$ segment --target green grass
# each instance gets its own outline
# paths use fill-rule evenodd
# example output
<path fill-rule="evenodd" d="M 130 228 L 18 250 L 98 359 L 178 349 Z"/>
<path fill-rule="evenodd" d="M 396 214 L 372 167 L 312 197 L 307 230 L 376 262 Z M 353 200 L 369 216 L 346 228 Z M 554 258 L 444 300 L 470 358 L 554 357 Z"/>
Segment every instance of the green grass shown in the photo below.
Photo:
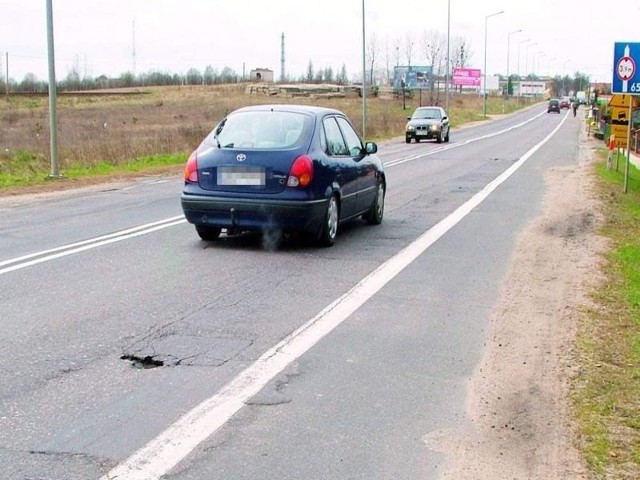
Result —
<path fill-rule="evenodd" d="M 93 177 L 123 175 L 139 172 L 153 171 L 160 168 L 184 165 L 188 156 L 188 152 L 179 152 L 181 153 L 149 155 L 135 158 L 126 163 L 116 163 L 104 161 L 66 163 L 60 167 L 61 174 L 67 179 L 78 179 L 86 177 Z M 11 154 L 3 153 L 0 157 L 0 188 L 42 185 L 52 180 L 51 175 L 51 166 L 49 160 L 32 152 L 24 151 L 18 151 Z"/>
<path fill-rule="evenodd" d="M 604 280 L 598 289 L 591 294 L 595 305 L 584 314 L 580 328 L 578 346 L 580 372 L 574 381 L 573 402 L 580 429 L 580 442 L 588 465 L 598 478 L 621 480 L 637 480 L 640 476 L 640 172 L 631 165 L 629 171 L 628 192 L 624 193 L 624 160 L 620 159 L 617 171 L 606 167 L 606 153 L 604 149 L 596 167 L 605 220 L 600 233 L 610 240 L 610 249 L 603 268 Z"/>

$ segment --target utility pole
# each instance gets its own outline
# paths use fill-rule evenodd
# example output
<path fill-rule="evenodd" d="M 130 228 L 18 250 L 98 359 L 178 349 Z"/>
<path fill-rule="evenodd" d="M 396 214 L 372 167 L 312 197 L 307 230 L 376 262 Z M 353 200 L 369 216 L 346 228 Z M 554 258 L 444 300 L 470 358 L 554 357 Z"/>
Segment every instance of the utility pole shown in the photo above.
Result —
<path fill-rule="evenodd" d="M 10 92 L 9 81 L 9 55 L 7 51 L 6 54 L 6 63 L 5 61 L 6 69 L 6 84 L 5 86 L 6 90 L 6 94 L 8 97 Z"/>
<path fill-rule="evenodd" d="M 49 90 L 50 144 L 51 170 L 50 178 L 60 178 L 58 159 L 57 127 L 56 100 L 57 93 L 56 88 L 55 66 L 54 53 L 53 18 L 52 7 L 52 0 L 47 0 L 46 4 L 47 20 L 48 67 Z"/>

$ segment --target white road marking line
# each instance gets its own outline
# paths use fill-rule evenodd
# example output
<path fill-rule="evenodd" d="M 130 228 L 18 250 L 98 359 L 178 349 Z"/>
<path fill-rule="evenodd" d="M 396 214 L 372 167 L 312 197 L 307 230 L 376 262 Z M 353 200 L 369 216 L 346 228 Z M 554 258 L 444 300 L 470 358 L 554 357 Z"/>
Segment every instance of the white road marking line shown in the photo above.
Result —
<path fill-rule="evenodd" d="M 31 266 L 105 245 L 121 241 L 150 233 L 186 222 L 182 215 L 155 222 L 146 224 L 99 237 L 62 246 L 18 257 L 0 262 L 0 271 L 0 275 Z M 5 265 L 17 264 L 6 268 Z"/>
<path fill-rule="evenodd" d="M 566 116 L 551 133 L 527 152 L 516 162 L 474 196 L 400 252 L 384 263 L 314 317 L 265 353 L 255 362 L 232 380 L 216 394 L 195 407 L 150 442 L 104 476 L 100 480 L 126 479 L 131 480 L 157 480 L 167 473 L 204 441 L 220 428 L 244 406 L 245 402 L 257 393 L 289 364 L 299 358 L 346 319 L 433 244 L 487 198 L 492 192 L 515 172 L 543 145 L 552 138 L 565 121 Z"/>

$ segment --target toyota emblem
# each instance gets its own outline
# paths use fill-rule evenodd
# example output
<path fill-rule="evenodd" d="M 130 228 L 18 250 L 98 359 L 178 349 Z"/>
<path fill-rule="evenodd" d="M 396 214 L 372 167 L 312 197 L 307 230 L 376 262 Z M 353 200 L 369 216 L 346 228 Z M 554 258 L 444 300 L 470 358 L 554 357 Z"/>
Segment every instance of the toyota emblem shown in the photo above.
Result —
<path fill-rule="evenodd" d="M 236 160 L 239 162 L 242 162 L 246 160 L 246 155 L 241 153 L 236 156 Z"/>

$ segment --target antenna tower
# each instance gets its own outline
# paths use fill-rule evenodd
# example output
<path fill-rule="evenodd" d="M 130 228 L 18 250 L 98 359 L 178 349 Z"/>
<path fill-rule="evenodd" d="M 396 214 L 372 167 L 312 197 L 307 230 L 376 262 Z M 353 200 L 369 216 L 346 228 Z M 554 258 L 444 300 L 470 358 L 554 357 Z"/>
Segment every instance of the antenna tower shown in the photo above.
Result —
<path fill-rule="evenodd" d="M 133 18 L 132 31 L 132 54 L 133 72 L 134 78 L 136 75 L 136 46 L 135 25 L 135 17 Z"/>
<path fill-rule="evenodd" d="M 283 32 L 281 35 L 281 76 L 280 78 L 281 82 L 285 82 L 285 36 Z"/>

